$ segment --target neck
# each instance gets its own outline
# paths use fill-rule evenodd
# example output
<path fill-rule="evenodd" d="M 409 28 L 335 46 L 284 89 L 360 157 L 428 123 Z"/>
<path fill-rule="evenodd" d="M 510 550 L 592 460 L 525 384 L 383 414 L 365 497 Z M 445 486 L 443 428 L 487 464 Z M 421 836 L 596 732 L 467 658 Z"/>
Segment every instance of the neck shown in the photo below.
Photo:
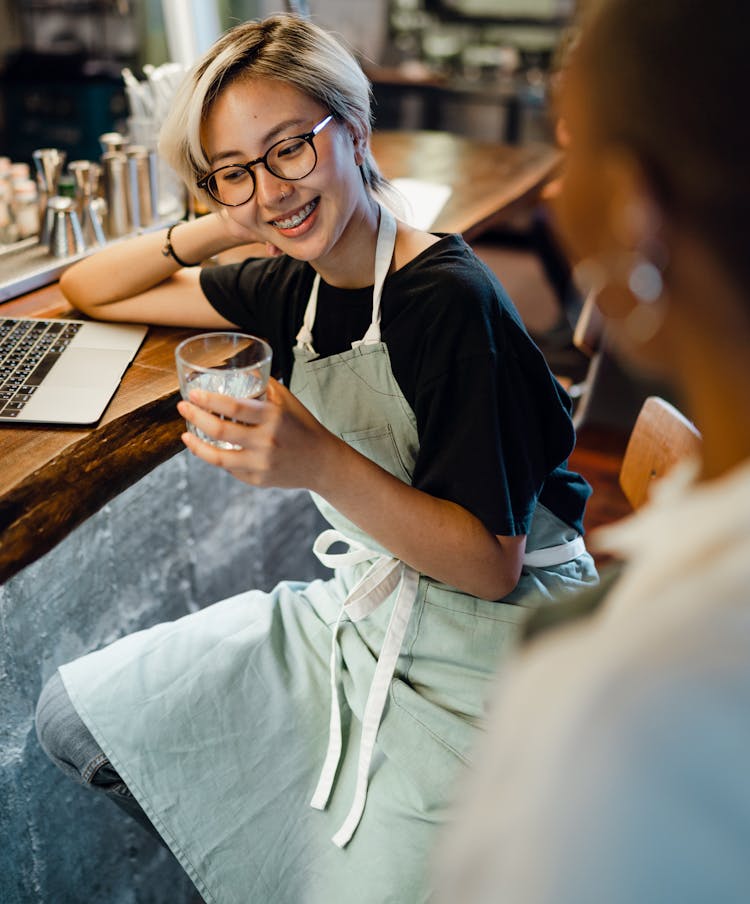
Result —
<path fill-rule="evenodd" d="M 311 263 L 314 268 L 325 282 L 338 288 L 355 289 L 372 285 L 374 276 L 375 256 L 379 223 L 379 204 L 368 192 L 364 192 L 365 196 L 362 202 L 356 205 L 333 248 L 325 257 Z"/>
<path fill-rule="evenodd" d="M 742 361 L 737 354 L 723 354 L 720 359 L 709 362 L 699 361 L 693 358 L 691 364 L 692 374 L 689 386 L 685 387 L 684 395 L 687 408 L 703 435 L 703 454 L 702 479 L 712 479 L 721 476 L 746 461 L 750 461 L 750 395 L 747 390 L 750 385 L 750 368 L 747 361 L 747 344 Z"/>
<path fill-rule="evenodd" d="M 682 397 L 688 413 L 701 431 L 703 438 L 703 479 L 719 477 L 750 458 L 750 342 L 750 306 L 743 294 L 726 276 L 725 272 L 694 247 L 674 295 L 675 321 L 671 343 L 672 359 L 670 370 L 679 376 Z"/>

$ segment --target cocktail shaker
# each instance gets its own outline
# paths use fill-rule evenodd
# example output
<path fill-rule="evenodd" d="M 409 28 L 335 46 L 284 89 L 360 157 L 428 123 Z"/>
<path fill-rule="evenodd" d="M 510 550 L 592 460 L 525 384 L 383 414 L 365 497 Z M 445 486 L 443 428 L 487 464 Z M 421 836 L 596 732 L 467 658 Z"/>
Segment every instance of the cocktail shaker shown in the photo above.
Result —
<path fill-rule="evenodd" d="M 99 142 L 103 153 L 118 152 L 124 149 L 126 143 L 126 139 L 120 132 L 108 132 L 99 136 Z"/>
<path fill-rule="evenodd" d="M 131 230 L 131 217 L 128 184 L 128 159 L 125 154 L 117 151 L 110 151 L 103 154 L 101 158 L 103 187 L 107 208 L 105 223 L 105 230 L 108 238 L 117 238 L 127 235 Z"/>
<path fill-rule="evenodd" d="M 129 197 L 132 229 L 137 230 L 153 224 L 155 213 L 152 185 L 152 170 L 150 164 L 150 154 L 146 147 L 138 145 L 130 145 L 126 152 L 128 167 Z"/>

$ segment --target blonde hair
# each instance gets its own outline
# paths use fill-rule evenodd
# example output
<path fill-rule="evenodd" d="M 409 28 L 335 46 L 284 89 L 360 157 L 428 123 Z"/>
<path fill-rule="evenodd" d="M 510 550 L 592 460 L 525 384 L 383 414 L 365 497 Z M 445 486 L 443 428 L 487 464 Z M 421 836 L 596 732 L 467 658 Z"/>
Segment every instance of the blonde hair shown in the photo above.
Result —
<path fill-rule="evenodd" d="M 193 192 L 196 181 L 211 169 L 200 139 L 201 126 L 221 91 L 239 79 L 265 78 L 289 84 L 318 102 L 333 114 L 335 120 L 350 126 L 355 134 L 363 139 L 365 158 L 360 168 L 365 185 L 376 194 L 389 186 L 380 172 L 369 148 L 371 125 L 370 84 L 359 65 L 348 49 L 327 32 L 307 20 L 287 15 L 276 15 L 263 20 L 244 23 L 229 30 L 216 42 L 188 74 L 176 94 L 171 111 L 161 128 L 159 152 Z"/>

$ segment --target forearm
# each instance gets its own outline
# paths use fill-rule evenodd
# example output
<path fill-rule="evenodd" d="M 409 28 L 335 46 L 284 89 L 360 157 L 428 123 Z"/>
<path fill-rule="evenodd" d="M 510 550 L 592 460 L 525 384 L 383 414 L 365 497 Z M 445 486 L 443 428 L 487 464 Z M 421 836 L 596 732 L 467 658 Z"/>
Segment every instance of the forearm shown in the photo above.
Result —
<path fill-rule="evenodd" d="M 495 536 L 474 516 L 460 505 L 431 496 L 404 483 L 364 456 L 327 429 L 284 387 L 271 379 L 264 400 L 240 399 L 194 389 L 188 402 L 178 403 L 179 412 L 192 424 L 212 438 L 236 445 L 234 451 L 215 448 L 188 432 L 182 436 L 187 447 L 206 462 L 226 469 L 239 479 L 256 486 L 304 487 L 317 493 L 399 559 L 415 569 L 463 591 L 487 599 L 500 599 L 514 589 L 519 579 L 525 547 L 525 536 Z"/>
<path fill-rule="evenodd" d="M 175 275 L 182 268 L 172 257 L 162 254 L 166 233 L 166 229 L 115 243 L 75 264 L 64 273 L 60 281 L 61 289 L 70 302 L 81 311 L 97 316 L 97 308 L 128 298 L 140 295 Z M 180 225 L 173 231 L 172 240 L 174 246 L 182 260 L 198 263 L 235 245 L 237 241 L 230 238 L 217 216 L 209 215 Z"/>
<path fill-rule="evenodd" d="M 525 545 L 522 538 L 497 538 L 474 516 L 461 506 L 432 496 L 403 483 L 341 441 L 331 451 L 328 466 L 320 471 L 320 479 L 314 489 L 339 511 L 369 534 L 393 554 L 417 570 L 468 593 L 487 599 L 498 599 L 508 594 L 517 584 Z"/>

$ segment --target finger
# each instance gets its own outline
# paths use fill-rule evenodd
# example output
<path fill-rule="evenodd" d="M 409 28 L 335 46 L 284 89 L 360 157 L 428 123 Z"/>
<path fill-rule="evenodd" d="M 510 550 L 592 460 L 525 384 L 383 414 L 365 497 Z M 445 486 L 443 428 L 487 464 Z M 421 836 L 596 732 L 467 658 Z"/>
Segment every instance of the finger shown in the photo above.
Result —
<path fill-rule="evenodd" d="M 207 463 L 217 467 L 226 467 L 226 462 L 225 453 L 235 451 L 233 450 L 224 450 L 212 445 L 191 432 L 186 431 L 181 436 L 181 440 L 191 453 L 200 458 Z"/>
<path fill-rule="evenodd" d="M 187 431 L 181 434 L 181 439 L 183 443 L 191 453 L 210 464 L 217 466 L 221 466 L 219 459 L 219 453 L 223 451 L 201 439 L 193 433 Z"/>
<path fill-rule="evenodd" d="M 282 408 L 293 413 L 298 417 L 305 419 L 311 417 L 309 411 L 289 389 L 277 381 L 272 378 L 270 378 L 266 390 L 266 401 L 278 409 Z M 268 411 L 268 418 L 272 414 Z"/>
<path fill-rule="evenodd" d="M 266 390 L 266 398 L 268 402 L 279 405 L 287 404 L 296 397 L 282 384 L 273 378 L 269 378 Z"/>
<path fill-rule="evenodd" d="M 236 450 L 225 450 L 212 445 L 189 432 L 183 432 L 181 438 L 188 451 L 208 464 L 226 471 L 236 478 L 248 484 L 258 486 L 263 486 L 263 473 L 253 468 L 248 465 L 248 454 L 246 449 Z"/>
<path fill-rule="evenodd" d="M 190 452 L 210 465 L 230 471 L 238 469 L 238 459 L 241 454 L 242 450 L 224 449 L 215 446 L 191 432 L 186 431 L 181 436 L 182 441 Z"/>
<path fill-rule="evenodd" d="M 255 444 L 256 430 L 255 426 L 228 419 L 182 400 L 177 406 L 180 414 L 191 424 L 213 440 L 229 443 L 245 449 L 253 448 Z"/>
<path fill-rule="evenodd" d="M 263 421 L 264 407 L 264 401 L 257 399 L 240 399 L 218 393 L 213 393 L 197 389 L 192 389 L 189 394 L 189 399 L 195 406 L 247 424 L 257 424 Z"/>

